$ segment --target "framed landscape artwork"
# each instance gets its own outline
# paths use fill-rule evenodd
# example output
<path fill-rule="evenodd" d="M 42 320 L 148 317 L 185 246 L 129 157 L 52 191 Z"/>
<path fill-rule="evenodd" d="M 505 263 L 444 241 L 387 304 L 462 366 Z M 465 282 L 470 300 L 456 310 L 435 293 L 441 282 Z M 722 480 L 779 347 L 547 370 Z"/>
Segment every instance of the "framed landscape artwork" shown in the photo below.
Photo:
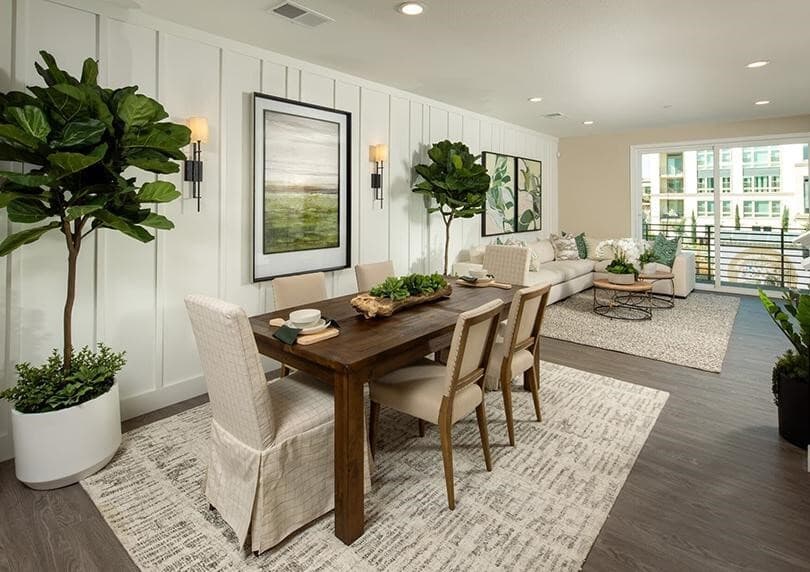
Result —
<path fill-rule="evenodd" d="M 482 236 L 491 236 L 539 230 L 542 228 L 542 161 L 491 152 L 483 152 L 482 161 L 492 179 L 482 220 Z"/>
<path fill-rule="evenodd" d="M 254 193 L 253 280 L 260 281 L 293 274 L 340 269 L 350 267 L 350 113 L 256 93 L 254 97 Z"/>

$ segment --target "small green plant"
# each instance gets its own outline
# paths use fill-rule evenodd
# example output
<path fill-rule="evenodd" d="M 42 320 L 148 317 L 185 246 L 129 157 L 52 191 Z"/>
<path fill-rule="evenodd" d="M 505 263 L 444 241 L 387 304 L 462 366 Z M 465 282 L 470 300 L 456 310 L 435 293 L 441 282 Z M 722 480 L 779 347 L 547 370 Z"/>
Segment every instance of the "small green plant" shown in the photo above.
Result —
<path fill-rule="evenodd" d="M 125 365 L 125 352 L 115 353 L 107 346 L 99 343 L 98 351 L 94 352 L 86 346 L 72 356 L 70 367 L 65 370 L 62 354 L 55 349 L 44 365 L 36 367 L 27 362 L 16 364 L 18 380 L 16 385 L 0 393 L 0 398 L 6 399 L 13 403 L 16 410 L 22 413 L 41 413 L 60 410 L 88 401 L 105 393 L 113 386 L 115 376 Z"/>
<path fill-rule="evenodd" d="M 614 259 L 607 265 L 606 270 L 607 272 L 615 274 L 633 274 L 638 276 L 639 272 L 633 264 L 629 262 L 625 253 L 621 248 L 614 247 Z"/>
<path fill-rule="evenodd" d="M 390 277 L 381 283 L 373 287 L 369 293 L 373 296 L 383 298 L 388 298 L 394 300 L 401 300 L 410 296 L 429 295 L 447 286 L 445 278 L 441 274 L 435 273 L 430 275 L 415 274 L 399 277 Z"/>
<path fill-rule="evenodd" d="M 761 288 L 758 295 L 764 307 L 778 327 L 794 346 L 794 350 L 789 350 L 776 362 L 773 372 L 773 385 L 775 401 L 779 405 L 778 386 L 778 379 L 788 377 L 795 380 L 810 382 L 810 293 L 803 293 L 796 290 L 785 291 L 781 305 L 769 297 Z"/>
<path fill-rule="evenodd" d="M 643 266 L 650 263 L 654 263 L 659 261 L 659 259 L 654 253 L 652 249 L 646 246 L 644 250 L 639 257 L 639 264 Z"/>

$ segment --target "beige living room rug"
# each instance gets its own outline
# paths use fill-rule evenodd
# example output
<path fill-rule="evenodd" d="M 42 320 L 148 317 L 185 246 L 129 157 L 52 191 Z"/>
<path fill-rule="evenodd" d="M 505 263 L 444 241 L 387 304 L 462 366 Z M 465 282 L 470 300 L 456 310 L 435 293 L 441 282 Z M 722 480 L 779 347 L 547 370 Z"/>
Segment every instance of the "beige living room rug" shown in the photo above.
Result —
<path fill-rule="evenodd" d="M 631 321 L 610 318 L 593 313 L 593 293 L 589 290 L 549 306 L 541 330 L 543 336 L 559 339 L 713 372 L 721 371 L 740 301 L 738 297 L 695 292 L 684 299 L 676 298 L 674 309 L 655 309 L 651 320 Z M 600 300 L 607 294 L 600 292 Z"/>
<path fill-rule="evenodd" d="M 330 513 L 258 557 L 239 547 L 230 528 L 209 508 L 203 493 L 211 412 L 207 404 L 126 433 L 120 451 L 106 468 L 81 483 L 136 564 L 143 570 L 343 570 L 355 572 L 378 570 L 579 570 L 668 397 L 668 393 L 545 362 L 541 374 L 543 423 L 535 422 L 530 394 L 515 386 L 514 397 L 517 447 L 509 447 L 500 392 L 487 394 L 490 439 L 494 465 L 492 473 L 485 470 L 475 416 L 458 423 L 453 430 L 457 509 L 447 509 L 438 433 L 430 426 L 424 438 L 417 438 L 414 420 L 390 410 L 381 411 L 380 438 L 371 492 L 366 496 L 366 533 L 351 546 L 345 546 L 333 535 L 333 517 Z"/>

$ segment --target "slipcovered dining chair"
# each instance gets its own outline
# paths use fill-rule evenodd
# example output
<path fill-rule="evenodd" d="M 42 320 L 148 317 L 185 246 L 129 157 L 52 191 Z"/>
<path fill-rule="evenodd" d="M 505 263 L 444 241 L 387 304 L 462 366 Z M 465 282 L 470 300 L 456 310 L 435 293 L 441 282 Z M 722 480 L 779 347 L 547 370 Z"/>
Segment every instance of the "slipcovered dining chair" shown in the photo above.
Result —
<path fill-rule="evenodd" d="M 275 310 L 279 310 L 325 300 L 327 295 L 325 275 L 322 271 L 314 273 L 276 278 L 272 280 L 272 286 Z M 288 376 L 290 369 L 282 363 L 280 377 Z"/>
<path fill-rule="evenodd" d="M 334 508 L 334 403 L 330 387 L 300 372 L 295 373 L 283 383 L 266 381 L 256 344 L 248 318 L 243 308 L 208 297 L 194 295 L 186 297 L 185 302 L 196 341 L 209 396 L 212 415 L 209 460 L 205 489 L 206 498 L 233 530 L 243 546 L 250 532 L 252 552 L 261 552 L 277 544 L 288 535 Z"/>
<path fill-rule="evenodd" d="M 389 407 L 439 426 L 448 504 L 451 511 L 455 506 L 451 426 L 475 410 L 487 471 L 492 471 L 483 390 L 484 376 L 497 328 L 502 301 L 494 300 L 488 303 L 459 315 L 452 338 L 447 366 L 426 359 L 383 376 L 370 382 L 370 396 L 371 404 L 369 428 L 369 440 L 373 456 L 375 452 L 375 439 L 381 407 Z"/>
<path fill-rule="evenodd" d="M 520 285 L 524 285 L 526 275 L 529 270 L 531 261 L 530 257 L 531 251 L 527 248 L 503 245 L 486 245 L 483 263 L 483 268 L 493 275 L 498 282 Z"/>
<path fill-rule="evenodd" d="M 517 290 L 513 298 L 506 327 L 502 329 L 503 335 L 498 337 L 493 347 L 487 369 L 485 388 L 496 389 L 500 386 L 502 391 L 510 445 L 515 446 L 514 426 L 511 393 L 512 380 L 523 373 L 525 385 L 532 394 L 537 421 L 541 421 L 541 415 L 539 393 L 539 349 L 540 331 L 551 286 L 550 284 L 541 284 Z"/>
<path fill-rule="evenodd" d="M 355 266 L 356 279 L 359 292 L 368 292 L 371 288 L 380 283 L 389 277 L 395 276 L 394 266 L 392 261 L 388 260 L 380 262 L 365 264 L 360 264 Z"/>

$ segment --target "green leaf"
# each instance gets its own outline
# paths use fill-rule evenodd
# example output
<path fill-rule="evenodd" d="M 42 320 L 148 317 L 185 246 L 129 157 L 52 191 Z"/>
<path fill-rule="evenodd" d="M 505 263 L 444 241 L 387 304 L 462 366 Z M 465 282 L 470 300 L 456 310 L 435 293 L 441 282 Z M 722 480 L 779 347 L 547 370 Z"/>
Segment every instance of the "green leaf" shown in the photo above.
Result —
<path fill-rule="evenodd" d="M 93 150 L 91 154 L 87 155 L 78 153 L 62 152 L 49 155 L 48 159 L 52 166 L 58 170 L 60 178 L 74 174 L 87 168 L 97 163 L 103 158 L 106 151 L 106 144 L 103 144 Z"/>
<path fill-rule="evenodd" d="M 163 230 L 170 230 L 175 227 L 174 223 L 162 215 L 155 213 L 150 213 L 140 224 L 147 227 Z"/>
<path fill-rule="evenodd" d="M 0 124 L 0 142 L 5 142 L 13 147 L 17 147 L 21 146 L 31 150 L 36 150 L 40 144 L 40 140 L 24 131 L 15 125 L 5 124 Z"/>
<path fill-rule="evenodd" d="M 107 129 L 106 124 L 97 119 L 91 118 L 89 119 L 73 121 L 67 124 L 63 129 L 61 138 L 53 143 L 54 145 L 61 148 L 90 145 L 94 145 L 100 142 L 103 135 Z"/>
<path fill-rule="evenodd" d="M 55 221 L 46 225 L 25 230 L 9 235 L 0 245 L 0 256 L 4 256 L 23 245 L 31 243 L 36 241 L 43 235 L 49 231 L 60 227 L 60 222 Z"/>
<path fill-rule="evenodd" d="M 8 203 L 7 210 L 9 220 L 13 222 L 24 223 L 34 223 L 39 222 L 51 216 L 50 212 L 46 205 L 36 198 L 17 198 Z"/>
<path fill-rule="evenodd" d="M 81 81 L 82 84 L 95 86 L 97 85 L 98 69 L 98 64 L 93 58 L 88 58 L 84 61 L 82 70 Z"/>
<path fill-rule="evenodd" d="M 82 217 L 92 213 L 101 209 L 103 205 L 99 204 L 89 204 L 87 205 L 73 206 L 66 208 L 66 220 L 71 221 Z"/>
<path fill-rule="evenodd" d="M 62 124 L 73 119 L 81 112 L 85 105 L 85 96 L 82 90 L 78 87 L 66 84 L 58 84 L 48 88 L 44 88 L 33 86 L 29 88 L 43 103 L 48 109 L 48 114 L 50 118 Z"/>
<path fill-rule="evenodd" d="M 122 139 L 122 145 L 128 152 L 146 150 L 156 150 L 173 159 L 183 160 L 187 157 L 180 149 L 188 145 L 190 141 L 190 130 L 186 126 L 170 123 L 154 124 L 150 128 L 129 132 Z"/>
<path fill-rule="evenodd" d="M 35 67 L 42 78 L 46 81 L 47 85 L 51 86 L 62 83 L 68 83 L 72 80 L 75 84 L 76 80 L 66 73 L 61 70 L 56 63 L 55 58 L 49 53 L 43 50 L 43 51 L 38 52 L 47 66 L 47 69 L 42 68 L 38 63 L 35 63 Z"/>
<path fill-rule="evenodd" d="M 142 151 L 127 155 L 124 160 L 131 166 L 142 169 L 149 172 L 160 174 L 169 174 L 179 172 L 180 168 L 179 164 L 166 158 L 163 154 L 149 150 L 142 150 Z"/>
<path fill-rule="evenodd" d="M 117 109 L 117 114 L 119 118 L 124 123 L 126 130 L 132 129 L 134 127 L 142 127 L 169 117 L 162 105 L 156 101 L 144 95 L 134 93 L 130 93 L 124 97 Z"/>
<path fill-rule="evenodd" d="M 0 191 L 0 208 L 6 208 L 10 202 L 18 198 L 23 198 L 31 196 L 23 192 L 7 191 Z"/>
<path fill-rule="evenodd" d="M 35 173 L 23 174 L 11 172 L 0 171 L 0 178 L 4 179 L 20 186 L 33 188 L 50 185 L 51 181 L 50 176 Z"/>
<path fill-rule="evenodd" d="M 163 181 L 158 181 L 144 184 L 138 193 L 137 198 L 140 203 L 163 203 L 172 201 L 181 196 L 181 192 L 177 191 L 174 184 Z"/>
<path fill-rule="evenodd" d="M 0 141 L 0 161 L 23 162 L 35 165 L 42 165 L 44 157 L 33 151 L 17 146 L 13 146 Z"/>
<path fill-rule="evenodd" d="M 126 235 L 145 243 L 155 238 L 145 229 L 105 210 L 101 209 L 94 213 L 95 218 L 99 220 L 105 227 L 117 230 Z"/>
<path fill-rule="evenodd" d="M 46 141 L 51 128 L 45 115 L 39 107 L 28 105 L 22 108 L 18 107 L 11 107 L 5 110 L 6 116 L 25 132 L 32 137 L 42 142 Z"/>

